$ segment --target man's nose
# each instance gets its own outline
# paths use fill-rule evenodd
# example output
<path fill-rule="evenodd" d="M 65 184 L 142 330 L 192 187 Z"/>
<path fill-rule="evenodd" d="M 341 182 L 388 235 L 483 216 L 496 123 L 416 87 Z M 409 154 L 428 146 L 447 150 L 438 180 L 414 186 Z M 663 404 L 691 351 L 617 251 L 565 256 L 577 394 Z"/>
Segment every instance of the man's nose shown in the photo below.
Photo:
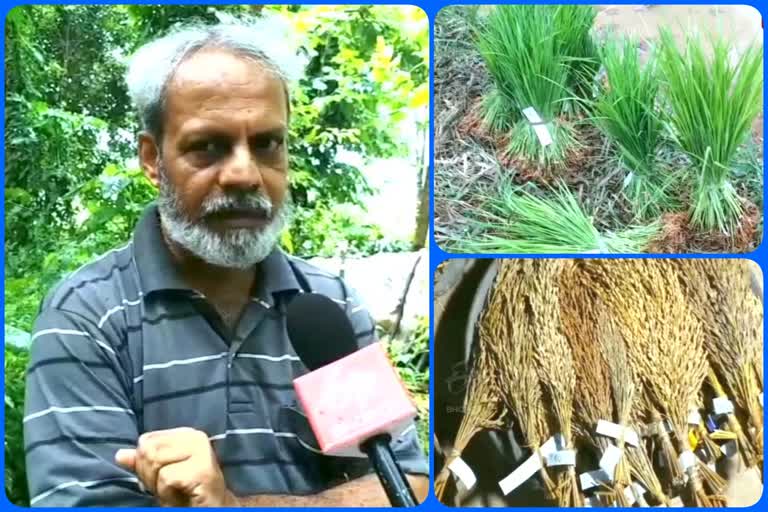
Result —
<path fill-rule="evenodd" d="M 260 165 L 257 159 L 253 156 L 247 143 L 243 143 L 234 146 L 231 154 L 222 167 L 219 173 L 219 185 L 223 188 L 256 189 L 262 187 L 262 175 Z"/>

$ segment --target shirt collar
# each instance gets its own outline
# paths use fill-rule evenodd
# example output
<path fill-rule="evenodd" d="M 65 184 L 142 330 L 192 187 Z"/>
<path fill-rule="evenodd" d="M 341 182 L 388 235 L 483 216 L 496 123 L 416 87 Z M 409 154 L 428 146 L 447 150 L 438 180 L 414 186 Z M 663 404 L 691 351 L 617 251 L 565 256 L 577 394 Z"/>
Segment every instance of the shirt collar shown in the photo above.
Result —
<path fill-rule="evenodd" d="M 178 271 L 170 251 L 162 234 L 158 209 L 156 204 L 152 203 L 145 210 L 134 231 L 134 255 L 144 296 L 155 292 L 177 290 L 194 291 L 183 279 Z M 267 301 L 270 305 L 274 305 L 274 294 L 290 291 L 299 291 L 301 288 L 289 259 L 278 246 L 259 265 L 254 296 Z"/>

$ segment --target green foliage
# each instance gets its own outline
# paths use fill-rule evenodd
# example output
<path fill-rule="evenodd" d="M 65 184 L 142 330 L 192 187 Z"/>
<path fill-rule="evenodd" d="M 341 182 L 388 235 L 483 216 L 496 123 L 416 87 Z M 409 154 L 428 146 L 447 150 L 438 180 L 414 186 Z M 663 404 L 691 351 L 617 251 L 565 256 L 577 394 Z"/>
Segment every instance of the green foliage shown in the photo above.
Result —
<path fill-rule="evenodd" d="M 691 219 L 695 225 L 706 230 L 715 229 L 728 232 L 735 224 L 741 212 L 740 200 L 732 184 L 734 161 L 739 148 L 749 137 L 752 122 L 760 111 L 762 104 L 763 76 L 763 46 L 751 46 L 743 52 L 737 62 L 732 60 L 733 46 L 724 39 L 711 35 L 708 46 L 700 36 L 690 35 L 686 38 L 684 51 L 680 49 L 671 33 L 666 30 L 661 33 L 660 64 L 669 105 L 669 119 L 675 140 L 694 162 L 695 179 Z"/>
<path fill-rule="evenodd" d="M 509 182 L 504 182 L 494 197 L 489 198 L 474 220 L 473 225 L 476 232 L 468 236 L 454 239 L 446 249 L 459 252 L 517 253 L 641 253 L 660 229 L 658 222 L 643 226 L 633 226 L 619 233 L 601 234 L 594 225 L 590 216 L 586 213 L 570 190 L 563 184 L 549 191 L 549 197 L 542 197 Z"/>
<path fill-rule="evenodd" d="M 362 156 L 363 160 L 400 155 L 405 147 L 399 129 L 418 109 L 425 110 L 428 98 L 427 89 L 428 36 L 426 19 L 419 9 L 382 6 L 216 6 L 194 5 L 80 6 L 26 5 L 10 10 L 6 25 L 6 225 L 6 323 L 28 330 L 41 296 L 61 277 L 106 250 L 126 242 L 143 208 L 157 193 L 137 169 L 135 136 L 138 126 L 123 81 L 127 56 L 144 43 L 182 22 L 213 22 L 231 16 L 283 16 L 297 31 L 301 51 L 308 59 L 306 74 L 294 93 L 291 132 L 291 183 L 297 218 L 286 238 L 288 250 L 302 256 L 332 255 L 347 238 L 353 252 L 364 255 L 388 246 L 377 227 L 364 225 L 338 205 L 359 205 L 370 189 L 359 168 L 339 162 L 342 150 Z"/>
<path fill-rule="evenodd" d="M 594 50 L 590 32 L 595 13 L 592 6 L 502 5 L 494 8 L 477 32 L 477 46 L 492 79 L 494 88 L 484 105 L 484 122 L 495 131 L 514 130 L 511 138 L 521 141 L 511 146 L 510 150 L 546 165 L 562 163 L 569 144 L 573 141 L 570 125 L 561 123 L 561 117 L 573 95 L 572 87 L 585 88 L 584 81 L 589 69 L 594 68 Z M 554 142 L 546 147 L 536 142 L 527 121 L 521 117 L 521 110 L 532 106 L 542 119 L 550 125 L 559 125 L 550 129 Z"/>
<path fill-rule="evenodd" d="M 26 478 L 22 423 L 25 391 L 24 378 L 29 356 L 28 351 L 6 346 L 4 352 L 4 361 L 5 391 L 4 400 L 5 428 L 4 451 L 5 460 L 4 477 L 6 495 L 11 503 L 22 506 L 29 506 L 29 497 Z"/>
<path fill-rule="evenodd" d="M 639 218 L 657 217 L 662 211 L 668 211 L 673 202 L 668 189 L 671 183 L 670 176 L 656 163 L 656 157 L 663 132 L 663 123 L 657 111 L 657 101 L 660 77 L 657 71 L 656 60 L 652 54 L 645 66 L 641 65 L 635 42 L 627 38 L 621 40 L 608 39 L 601 48 L 601 60 L 606 70 L 607 83 L 600 88 L 599 95 L 592 105 L 595 124 L 617 145 L 624 165 L 630 170 L 625 180 L 625 192 Z"/>
<path fill-rule="evenodd" d="M 426 455 L 428 455 L 429 439 L 429 381 L 430 377 L 429 366 L 429 320 L 427 316 L 421 317 L 415 330 L 404 340 L 390 340 L 385 338 L 381 339 L 386 345 L 388 354 L 398 373 L 415 400 L 420 413 L 420 421 L 416 423 L 420 441 Z"/>

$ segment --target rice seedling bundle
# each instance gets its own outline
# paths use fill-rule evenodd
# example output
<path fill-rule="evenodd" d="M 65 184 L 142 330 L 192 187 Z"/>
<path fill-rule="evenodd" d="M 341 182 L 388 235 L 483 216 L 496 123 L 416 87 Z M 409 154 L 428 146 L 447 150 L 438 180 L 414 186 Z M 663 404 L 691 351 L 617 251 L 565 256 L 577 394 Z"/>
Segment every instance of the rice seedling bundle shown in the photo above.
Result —
<path fill-rule="evenodd" d="M 541 197 L 521 187 L 508 183 L 502 183 L 496 195 L 489 198 L 482 211 L 476 213 L 473 228 L 481 233 L 456 240 L 452 249 L 465 252 L 542 253 L 633 253 L 643 252 L 650 242 L 660 232 L 660 224 L 656 222 L 628 227 L 624 231 L 613 233 L 600 233 L 571 191 L 563 184 L 550 190 L 550 197 Z"/>
<path fill-rule="evenodd" d="M 659 93 L 659 76 L 655 59 L 652 55 L 645 65 L 641 65 L 636 43 L 627 37 L 621 40 L 608 39 L 600 49 L 601 60 L 606 70 L 607 84 L 602 86 L 596 99 L 592 104 L 595 125 L 618 147 L 622 164 L 629 171 L 624 181 L 624 191 L 636 214 L 639 218 L 654 217 L 667 210 L 674 202 L 670 195 L 671 176 L 656 163 L 657 152 L 663 133 L 663 123 L 657 111 L 657 97 Z"/>
<path fill-rule="evenodd" d="M 493 82 L 493 90 L 483 101 L 485 124 L 494 131 L 508 136 L 509 144 L 508 153 L 548 166 L 562 164 L 570 147 L 575 143 L 572 126 L 561 116 L 571 94 L 568 86 L 576 80 L 572 66 L 579 62 L 580 70 L 587 60 L 589 34 L 594 18 L 594 9 L 590 6 L 509 5 L 495 6 L 477 33 L 477 46 Z M 530 121 L 522 116 L 523 109 L 533 108 L 551 136 L 551 145 L 541 141 Z M 569 55 L 570 51 L 579 55 Z"/>
<path fill-rule="evenodd" d="M 763 45 L 750 46 L 739 57 L 737 62 L 731 62 L 736 49 L 724 39 L 712 36 L 706 45 L 700 35 L 692 34 L 687 36 L 683 51 L 678 46 L 669 30 L 661 30 L 659 64 L 665 84 L 664 90 L 669 104 L 669 121 L 674 139 L 693 161 L 694 184 L 691 220 L 697 226 L 705 230 L 717 229 L 724 232 L 731 230 L 737 222 L 742 210 L 739 198 L 730 180 L 738 147 L 749 137 L 752 123 L 760 111 L 762 104 L 763 74 Z"/>

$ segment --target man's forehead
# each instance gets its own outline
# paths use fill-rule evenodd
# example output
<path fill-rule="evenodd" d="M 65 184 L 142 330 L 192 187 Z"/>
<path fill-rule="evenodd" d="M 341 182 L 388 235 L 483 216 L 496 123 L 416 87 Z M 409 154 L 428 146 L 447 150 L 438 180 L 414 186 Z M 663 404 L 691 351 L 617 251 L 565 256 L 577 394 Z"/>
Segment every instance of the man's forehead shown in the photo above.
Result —
<path fill-rule="evenodd" d="M 236 54 L 230 50 L 217 48 L 201 49 L 183 60 L 177 67 L 171 79 L 169 86 L 178 86 L 191 87 L 197 84 L 201 86 L 213 83 L 230 83 L 234 85 L 258 79 L 262 80 L 269 79 L 280 82 L 274 71 L 264 63 L 240 54 Z"/>
<path fill-rule="evenodd" d="M 287 118 L 286 94 L 283 82 L 274 72 L 263 64 L 252 59 L 223 50 L 215 49 L 206 49 L 196 53 L 181 63 L 168 85 L 166 115 L 170 115 L 169 121 L 173 122 L 172 118 L 178 116 L 186 117 L 205 113 L 215 116 L 218 110 L 228 114 L 239 112 L 245 114 L 250 112 L 277 118 L 282 121 Z"/>

